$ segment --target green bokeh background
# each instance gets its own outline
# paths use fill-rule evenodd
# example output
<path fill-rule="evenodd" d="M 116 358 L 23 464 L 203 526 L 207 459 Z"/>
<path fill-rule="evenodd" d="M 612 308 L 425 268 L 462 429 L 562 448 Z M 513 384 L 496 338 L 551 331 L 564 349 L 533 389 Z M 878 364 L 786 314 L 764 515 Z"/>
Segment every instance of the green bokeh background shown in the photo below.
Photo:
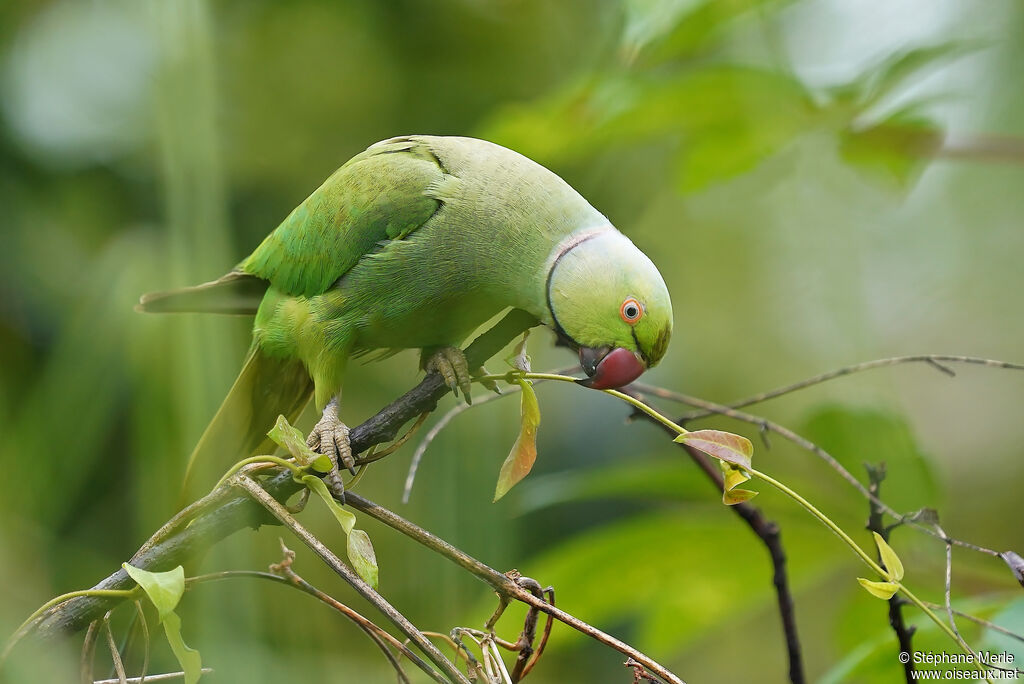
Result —
<path fill-rule="evenodd" d="M 581 192 L 659 264 L 674 299 L 676 332 L 667 357 L 647 381 L 722 402 L 853 362 L 902 354 L 951 353 L 1024 361 L 1024 74 L 1024 8 L 1017 2 L 802 0 L 503 0 L 297 2 L 16 0 L 0 4 L 0 629 L 4 636 L 51 595 L 90 586 L 117 568 L 174 511 L 185 458 L 232 381 L 247 347 L 247 321 L 233 318 L 138 315 L 131 310 L 140 293 L 216 278 L 242 257 L 338 165 L 376 140 L 407 133 L 477 135 L 505 144 L 551 167 Z M 359 490 L 499 569 L 515 568 L 557 588 L 559 605 L 663 661 L 688 682 L 785 682 L 786 668 L 766 552 L 672 444 L 611 399 L 573 387 L 542 385 L 538 463 L 533 474 L 497 505 L 490 503 L 497 471 L 517 432 L 517 400 L 493 402 L 458 417 L 429 449 L 409 505 L 399 503 L 410 446 L 370 469 Z M 958 365 L 955 380 L 921 365 L 870 371 L 771 402 L 758 410 L 824 445 L 860 477 L 863 461 L 887 461 L 891 473 L 882 493 L 900 510 L 934 505 L 949 533 L 991 548 L 1024 550 L 1021 515 L 1024 373 Z M 242 580 L 190 590 L 181 606 L 185 635 L 222 682 L 394 681 L 383 659 L 356 628 L 296 591 Z M 901 681 L 885 607 L 856 586 L 857 561 L 833 536 L 773 492 L 755 500 L 784 530 L 808 672 L 815 681 Z M 484 584 L 368 520 L 386 596 L 424 630 L 481 625 L 495 603 Z M 756 463 L 816 501 L 865 544 L 866 502 L 815 457 L 773 437 L 770 450 L 758 443 Z M 999 561 L 958 549 L 954 555 L 954 600 L 1020 631 L 1024 617 L 1015 582 Z M 548 651 L 530 681 L 630 682 L 620 655 L 556 625 Z M 343 414 L 353 425 L 416 382 L 414 352 L 350 370 Z M 944 546 L 900 529 L 892 538 L 908 569 L 907 582 L 933 601 L 941 601 Z M 279 558 L 276 528 L 231 537 L 190 572 L 264 567 Z M 13 682 L 74 681 L 79 641 L 44 651 L 21 650 L 0 677 Z M 373 611 L 299 548 L 299 574 L 373 618 Z M 544 331 L 530 338 L 535 368 L 564 367 L 572 358 Z M 312 509 L 302 516 L 327 542 L 342 543 L 328 515 Z M 165 642 L 155 640 L 153 673 L 175 667 Z M 989 633 L 962 625 L 975 645 L 1006 647 Z M 498 632 L 514 639 L 522 611 L 511 610 Z M 751 427 L 713 419 L 702 424 L 758 435 Z M 922 648 L 951 648 L 922 626 Z"/>

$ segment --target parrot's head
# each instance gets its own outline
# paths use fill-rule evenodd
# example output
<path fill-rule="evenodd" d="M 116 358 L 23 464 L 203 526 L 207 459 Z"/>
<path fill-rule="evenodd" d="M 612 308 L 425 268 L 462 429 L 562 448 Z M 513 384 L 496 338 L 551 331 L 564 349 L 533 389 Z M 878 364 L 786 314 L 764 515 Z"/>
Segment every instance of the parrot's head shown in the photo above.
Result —
<path fill-rule="evenodd" d="M 547 303 L 554 327 L 562 342 L 579 351 L 581 365 L 588 377 L 579 383 L 597 389 L 620 388 L 635 380 L 647 369 L 657 364 L 665 353 L 672 330 L 672 310 L 669 295 L 662 276 L 652 262 L 626 237 L 615 229 L 608 229 L 575 237 L 559 247 L 547 278 Z"/>

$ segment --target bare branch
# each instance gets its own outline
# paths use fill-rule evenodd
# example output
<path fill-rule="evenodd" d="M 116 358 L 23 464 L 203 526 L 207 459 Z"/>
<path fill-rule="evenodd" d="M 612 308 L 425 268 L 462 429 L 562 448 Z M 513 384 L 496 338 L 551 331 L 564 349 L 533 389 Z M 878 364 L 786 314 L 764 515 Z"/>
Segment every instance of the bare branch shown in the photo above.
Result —
<path fill-rule="evenodd" d="M 126 678 L 125 684 L 143 684 L 143 679 L 145 683 L 170 681 L 184 678 L 185 672 L 180 672 L 165 673 L 145 676 Z M 118 679 L 105 679 L 103 680 L 97 680 L 90 684 L 118 684 Z M 201 674 L 211 674 L 214 670 L 211 668 L 201 668 Z"/>
<path fill-rule="evenodd" d="M 385 617 L 408 637 L 451 681 L 469 684 L 467 680 L 453 663 L 449 660 L 407 619 L 382 596 L 361 578 L 317 538 L 303 526 L 276 500 L 254 481 L 246 476 L 242 475 L 233 479 L 233 485 L 241 488 L 288 528 L 311 550 L 365 599 L 379 610 Z M 437 681 L 444 682 L 440 677 Z"/>
<path fill-rule="evenodd" d="M 642 663 L 647 669 L 673 684 L 682 684 L 682 680 L 667 669 L 636 649 L 535 596 L 504 574 L 484 564 L 445 541 L 393 512 L 374 503 L 352 492 L 346 492 L 346 504 L 372 517 L 447 558 L 491 586 L 493 590 L 506 597 L 527 604 L 586 635 Z"/>
<path fill-rule="evenodd" d="M 1020 364 L 977 357 L 950 355 L 913 355 L 873 360 L 839 368 L 778 388 L 747 397 L 724 405 L 732 410 L 762 402 L 840 377 L 872 369 L 910 363 L 925 363 L 950 376 L 955 376 L 955 372 L 943 364 L 948 363 L 961 363 L 1015 370 L 1024 370 L 1024 364 Z M 709 416 L 721 412 L 706 408 L 686 414 L 682 420 L 689 421 Z"/>
<path fill-rule="evenodd" d="M 782 425 L 761 417 L 750 414 L 716 403 L 653 386 L 637 383 L 630 386 L 636 390 L 666 399 L 682 403 L 708 411 L 712 414 L 722 415 L 757 426 L 761 430 L 773 432 L 822 459 L 868 500 L 880 507 L 882 511 L 901 524 L 907 524 L 937 539 L 995 557 L 1003 557 L 999 552 L 979 545 L 950 537 L 943 537 L 939 532 L 915 519 L 916 513 L 900 514 L 874 494 L 823 448 Z M 685 424 L 687 416 L 683 416 L 675 422 Z"/>

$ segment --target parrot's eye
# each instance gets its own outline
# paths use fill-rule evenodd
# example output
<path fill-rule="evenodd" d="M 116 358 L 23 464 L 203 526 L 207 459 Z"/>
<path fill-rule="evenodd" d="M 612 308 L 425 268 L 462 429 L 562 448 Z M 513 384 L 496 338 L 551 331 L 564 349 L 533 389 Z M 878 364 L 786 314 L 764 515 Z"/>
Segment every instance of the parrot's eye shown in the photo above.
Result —
<path fill-rule="evenodd" d="M 643 310 L 641 304 L 634 297 L 628 297 L 622 304 L 620 308 L 620 316 L 628 324 L 635 324 L 643 316 Z"/>

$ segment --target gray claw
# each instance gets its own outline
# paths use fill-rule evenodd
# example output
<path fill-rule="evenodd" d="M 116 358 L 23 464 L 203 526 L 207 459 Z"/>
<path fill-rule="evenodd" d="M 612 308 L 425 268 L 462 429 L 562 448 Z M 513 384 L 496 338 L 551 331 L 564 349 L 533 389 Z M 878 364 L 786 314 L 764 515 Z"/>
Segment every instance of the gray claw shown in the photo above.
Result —
<path fill-rule="evenodd" d="M 325 408 L 321 418 L 307 437 L 307 445 L 316 452 L 327 456 L 332 464 L 332 470 L 324 477 L 335 498 L 344 501 L 344 485 L 338 473 L 339 462 L 355 475 L 355 461 L 349 440 L 349 428 L 338 418 L 338 403 L 335 397 Z"/>
<path fill-rule="evenodd" d="M 472 379 L 469 370 L 468 364 L 462 351 L 454 347 L 441 347 L 434 352 L 423 365 L 424 369 L 428 372 L 435 371 L 441 375 L 446 385 L 457 396 L 460 390 L 465 400 L 471 404 Z"/>

